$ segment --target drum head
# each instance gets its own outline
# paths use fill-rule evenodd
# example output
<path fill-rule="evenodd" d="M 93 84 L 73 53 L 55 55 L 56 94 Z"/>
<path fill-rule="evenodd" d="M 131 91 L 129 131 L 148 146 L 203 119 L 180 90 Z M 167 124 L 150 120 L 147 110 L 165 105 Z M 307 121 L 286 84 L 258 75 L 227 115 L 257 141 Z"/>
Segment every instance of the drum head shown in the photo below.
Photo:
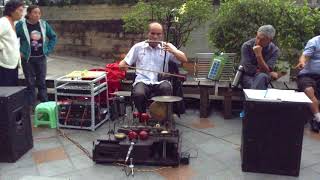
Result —
<path fill-rule="evenodd" d="M 153 102 L 149 107 L 149 111 L 152 118 L 159 121 L 162 121 L 166 119 L 167 107 L 165 103 L 157 102 Z"/>

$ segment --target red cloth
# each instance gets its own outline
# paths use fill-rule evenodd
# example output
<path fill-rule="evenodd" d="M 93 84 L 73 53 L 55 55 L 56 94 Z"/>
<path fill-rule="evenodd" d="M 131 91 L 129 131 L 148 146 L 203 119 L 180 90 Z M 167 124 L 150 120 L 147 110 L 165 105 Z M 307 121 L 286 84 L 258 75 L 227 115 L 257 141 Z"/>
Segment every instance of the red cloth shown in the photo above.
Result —
<path fill-rule="evenodd" d="M 108 92 L 108 97 L 110 97 L 110 94 L 114 92 L 119 90 L 121 86 L 120 81 L 125 78 L 126 73 L 125 71 L 121 71 L 119 67 L 119 62 L 115 62 L 115 63 L 106 64 L 106 67 L 104 68 L 90 69 L 90 71 L 103 71 L 107 72 L 107 76 Z M 105 80 L 100 81 L 103 82 L 105 82 Z"/>
<path fill-rule="evenodd" d="M 106 65 L 107 79 L 108 87 L 109 97 L 111 92 L 112 93 L 119 90 L 121 86 L 120 83 L 121 80 L 125 78 L 126 73 L 125 71 L 121 71 L 119 67 L 119 63 L 118 62 L 109 64 Z"/>

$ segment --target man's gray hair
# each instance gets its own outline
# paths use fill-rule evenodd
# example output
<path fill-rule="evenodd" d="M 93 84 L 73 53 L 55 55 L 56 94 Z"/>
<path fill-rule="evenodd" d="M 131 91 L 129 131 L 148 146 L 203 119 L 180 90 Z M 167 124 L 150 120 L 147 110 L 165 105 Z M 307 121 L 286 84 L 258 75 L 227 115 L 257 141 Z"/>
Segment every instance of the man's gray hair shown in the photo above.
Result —
<path fill-rule="evenodd" d="M 271 25 L 264 25 L 260 27 L 257 32 L 259 32 L 263 34 L 269 38 L 272 39 L 274 38 L 276 32 L 275 28 Z"/>

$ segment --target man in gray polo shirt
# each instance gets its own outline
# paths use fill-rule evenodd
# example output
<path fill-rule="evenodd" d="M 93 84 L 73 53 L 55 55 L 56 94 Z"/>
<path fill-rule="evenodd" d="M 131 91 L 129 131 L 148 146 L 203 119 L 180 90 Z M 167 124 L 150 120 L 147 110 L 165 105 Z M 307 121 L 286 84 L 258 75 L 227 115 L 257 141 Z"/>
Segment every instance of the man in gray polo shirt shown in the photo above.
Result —
<path fill-rule="evenodd" d="M 241 50 L 241 64 L 244 68 L 244 73 L 242 79 L 242 84 L 243 88 L 248 89 L 267 89 L 269 83 L 271 79 L 275 79 L 280 78 L 278 74 L 272 71 L 275 65 L 280 53 L 279 49 L 272 41 L 275 35 L 275 28 L 271 25 L 264 25 L 259 28 L 257 32 L 256 38 L 251 39 L 243 44 Z"/>
<path fill-rule="evenodd" d="M 315 132 L 319 132 L 320 126 L 320 122 L 319 103 L 318 99 L 320 96 L 320 36 L 316 36 L 309 40 L 299 60 L 299 64 L 295 68 L 302 69 L 298 75 L 298 84 L 299 90 L 305 92 L 307 96 L 311 99 L 312 103 L 310 106 L 312 112 L 314 116 L 310 123 L 311 125 L 311 130 Z"/>

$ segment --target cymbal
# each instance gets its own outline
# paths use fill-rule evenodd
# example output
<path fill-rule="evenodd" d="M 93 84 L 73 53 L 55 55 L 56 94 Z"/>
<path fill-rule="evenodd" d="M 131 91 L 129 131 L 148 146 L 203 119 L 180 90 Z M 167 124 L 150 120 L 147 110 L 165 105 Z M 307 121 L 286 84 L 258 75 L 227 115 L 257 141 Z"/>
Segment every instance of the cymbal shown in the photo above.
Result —
<path fill-rule="evenodd" d="M 169 102 L 167 103 L 173 102 L 177 102 L 182 100 L 182 98 L 177 96 L 156 96 L 150 99 L 157 102 Z"/>
<path fill-rule="evenodd" d="M 110 93 L 110 94 L 118 96 L 131 97 L 131 91 L 114 91 L 116 92 Z"/>
<path fill-rule="evenodd" d="M 150 106 L 149 107 L 149 111 L 152 118 L 156 120 L 161 121 L 165 120 L 167 115 L 167 105 L 165 103 L 159 102 L 152 102 Z"/>

